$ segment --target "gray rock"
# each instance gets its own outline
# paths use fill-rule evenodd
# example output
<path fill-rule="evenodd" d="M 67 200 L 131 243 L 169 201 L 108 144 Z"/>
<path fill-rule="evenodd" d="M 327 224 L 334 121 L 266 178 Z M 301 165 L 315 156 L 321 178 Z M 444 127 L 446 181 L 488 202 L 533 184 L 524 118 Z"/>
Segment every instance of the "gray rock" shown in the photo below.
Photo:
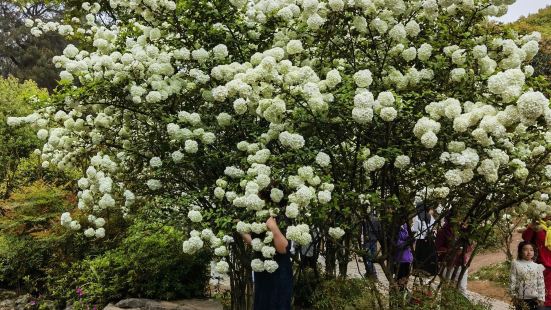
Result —
<path fill-rule="evenodd" d="M 111 303 L 109 303 L 105 308 L 104 306 L 103 310 L 140 310 L 140 308 L 121 308 L 116 306 Z"/>
<path fill-rule="evenodd" d="M 148 302 L 154 302 L 156 301 L 150 299 L 136 298 L 127 298 L 129 299 L 124 299 L 116 303 L 115 306 L 121 308 L 125 309 L 132 308 L 144 308 Z"/>
<path fill-rule="evenodd" d="M 179 305 L 171 302 L 163 301 L 159 302 L 155 301 L 147 302 L 144 308 L 146 310 L 175 310 L 179 308 Z"/>
<path fill-rule="evenodd" d="M 181 306 L 177 309 L 179 310 L 223 310 L 223 307 L 221 303 L 217 301 L 210 299 L 188 299 L 186 300 L 182 300 L 174 302 L 180 305 Z"/>
<path fill-rule="evenodd" d="M 0 310 L 13 310 L 15 307 L 15 301 L 13 300 L 8 299 L 6 300 L 0 301 Z"/>
<path fill-rule="evenodd" d="M 8 299 L 12 299 L 16 298 L 17 294 L 16 292 L 2 289 L 0 289 L 0 301 L 2 301 Z"/>

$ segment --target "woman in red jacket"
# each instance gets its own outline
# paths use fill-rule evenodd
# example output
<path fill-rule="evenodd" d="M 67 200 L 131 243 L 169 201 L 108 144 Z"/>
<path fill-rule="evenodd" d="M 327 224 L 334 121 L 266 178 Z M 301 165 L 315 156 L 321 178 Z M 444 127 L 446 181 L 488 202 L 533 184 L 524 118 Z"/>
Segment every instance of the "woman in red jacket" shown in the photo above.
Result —
<path fill-rule="evenodd" d="M 546 291 L 545 298 L 545 302 L 544 306 L 551 307 L 551 244 L 546 244 L 546 237 L 548 228 L 545 222 L 542 221 L 541 223 L 534 222 L 528 225 L 527 229 L 523 232 L 522 237 L 524 241 L 530 242 L 536 246 L 538 255 L 536 262 L 543 265 L 545 268 L 544 273 L 545 287 Z"/>

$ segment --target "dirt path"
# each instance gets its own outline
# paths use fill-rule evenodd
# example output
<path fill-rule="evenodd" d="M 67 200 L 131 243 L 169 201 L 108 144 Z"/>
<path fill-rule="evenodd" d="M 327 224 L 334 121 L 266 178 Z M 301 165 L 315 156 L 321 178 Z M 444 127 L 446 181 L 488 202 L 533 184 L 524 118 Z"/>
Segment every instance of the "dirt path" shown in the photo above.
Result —
<path fill-rule="evenodd" d="M 510 297 L 507 288 L 498 285 L 494 282 L 486 280 L 476 280 L 470 277 L 468 283 L 468 289 L 473 292 L 480 294 L 480 295 L 505 302 L 510 302 Z M 506 255 L 502 250 L 497 252 L 493 252 L 481 254 L 474 257 L 469 270 L 469 274 L 472 275 L 484 267 L 506 261 Z M 517 245 L 522 239 L 520 232 L 513 235 L 511 246 L 511 250 L 514 254 Z"/>
<path fill-rule="evenodd" d="M 498 263 L 506 261 L 506 255 L 501 251 L 496 251 L 498 252 L 493 252 L 476 255 L 473 259 L 469 268 L 469 273 L 473 274 L 479 270 L 483 267 L 489 266 Z M 511 248 L 513 255 L 516 251 L 516 247 L 518 243 L 522 240 L 521 234 L 515 232 L 512 239 Z"/>

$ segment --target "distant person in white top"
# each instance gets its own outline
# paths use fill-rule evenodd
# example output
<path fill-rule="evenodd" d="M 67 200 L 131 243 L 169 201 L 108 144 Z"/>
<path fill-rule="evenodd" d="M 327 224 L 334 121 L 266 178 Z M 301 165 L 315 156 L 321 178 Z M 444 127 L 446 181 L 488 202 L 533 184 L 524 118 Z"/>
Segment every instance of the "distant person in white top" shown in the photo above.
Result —
<path fill-rule="evenodd" d="M 435 220 L 433 216 L 434 210 L 421 202 L 416 204 L 417 214 L 413 219 L 413 223 L 411 229 L 415 239 L 414 264 L 414 269 L 423 273 L 419 275 L 436 275 L 438 272 L 437 256 L 434 237 Z"/>
<path fill-rule="evenodd" d="M 518 249 L 517 260 L 513 261 L 511 267 L 510 284 L 510 288 L 513 299 L 513 303 L 516 310 L 537 310 L 539 306 L 543 306 L 545 298 L 545 286 L 543 272 L 545 268 L 540 264 L 538 264 L 533 261 L 535 254 L 534 247 L 531 243 L 523 241 L 519 243 Z"/>

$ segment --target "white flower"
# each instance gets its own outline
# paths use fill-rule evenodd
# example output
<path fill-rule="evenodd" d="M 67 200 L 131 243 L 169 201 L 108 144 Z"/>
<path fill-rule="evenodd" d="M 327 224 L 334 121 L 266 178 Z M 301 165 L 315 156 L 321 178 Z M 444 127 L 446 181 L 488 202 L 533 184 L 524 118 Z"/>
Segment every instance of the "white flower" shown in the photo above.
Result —
<path fill-rule="evenodd" d="M 414 20 L 411 20 L 406 24 L 405 29 L 408 36 L 412 37 L 416 37 L 420 32 L 420 27 L 418 23 Z"/>
<path fill-rule="evenodd" d="M 78 55 L 79 51 L 74 45 L 70 44 L 68 45 L 67 45 L 63 52 L 63 53 L 66 57 L 71 59 Z"/>
<path fill-rule="evenodd" d="M 395 167 L 399 169 L 404 169 L 409 166 L 410 162 L 410 158 L 408 156 L 404 155 L 400 155 L 396 157 L 394 164 Z"/>
<path fill-rule="evenodd" d="M 371 157 L 366 161 L 365 161 L 363 165 L 365 169 L 369 172 L 372 172 L 380 169 L 384 166 L 385 162 L 385 158 L 377 155 L 375 155 Z"/>
<path fill-rule="evenodd" d="M 291 40 L 287 43 L 286 48 L 286 50 L 289 55 L 293 55 L 301 53 L 303 50 L 302 42 L 299 40 Z"/>
<path fill-rule="evenodd" d="M 221 199 L 220 200 L 224 198 L 225 194 L 225 190 L 224 189 L 220 187 L 216 187 L 214 190 L 214 195 L 217 199 Z"/>
<path fill-rule="evenodd" d="M 151 158 L 149 163 L 152 168 L 158 168 L 162 166 L 162 160 L 158 157 L 155 157 Z"/>
<path fill-rule="evenodd" d="M 527 92 L 520 96 L 517 102 L 517 108 L 523 118 L 530 120 L 534 120 L 541 116 L 546 108 L 549 104 L 549 100 L 540 92 Z"/>
<path fill-rule="evenodd" d="M 299 206 L 295 203 L 291 203 L 286 207 L 285 214 L 288 218 L 295 218 L 297 217 L 299 212 L 298 207 Z"/>
<path fill-rule="evenodd" d="M 197 50 L 193 50 L 191 53 L 192 58 L 200 63 L 203 63 L 207 61 L 209 57 L 209 54 L 205 49 L 201 48 Z"/>
<path fill-rule="evenodd" d="M 236 224 L 236 231 L 240 233 L 250 233 L 251 231 L 251 225 L 241 221 Z"/>
<path fill-rule="evenodd" d="M 430 57 L 432 54 L 432 47 L 431 45 L 427 43 L 423 43 L 417 50 L 417 56 L 419 60 L 423 61 L 427 61 Z"/>
<path fill-rule="evenodd" d="M 466 72 L 464 68 L 454 68 L 450 73 L 450 79 L 455 82 L 460 82 L 465 79 L 466 73 Z"/>
<path fill-rule="evenodd" d="M 427 131 L 426 133 L 422 135 L 421 139 L 421 143 L 427 148 L 432 148 L 437 144 L 438 140 L 437 136 L 436 135 L 433 131 Z"/>
<path fill-rule="evenodd" d="M 332 88 L 333 88 L 338 85 L 341 81 L 341 77 L 339 71 L 335 69 L 329 71 L 326 76 L 326 81 L 329 87 Z"/>
<path fill-rule="evenodd" d="M 110 208 L 111 207 L 115 206 L 115 201 L 112 197 L 111 195 L 106 193 L 102 197 L 98 202 L 98 206 L 102 209 Z"/>
<path fill-rule="evenodd" d="M 277 203 L 279 202 L 283 199 L 284 195 L 283 191 L 277 188 L 272 188 L 270 194 L 270 196 L 271 200 Z"/>
<path fill-rule="evenodd" d="M 106 222 L 103 218 L 96 218 L 94 221 L 94 225 L 99 228 L 104 226 Z"/>
<path fill-rule="evenodd" d="M 72 220 L 71 216 L 69 212 L 66 212 L 61 215 L 61 225 L 64 226 L 68 226 Z"/>
<path fill-rule="evenodd" d="M 241 115 L 247 112 L 248 108 L 246 100 L 242 98 L 239 98 L 235 100 L 233 104 L 234 111 L 239 115 Z"/>
<path fill-rule="evenodd" d="M 223 112 L 217 116 L 217 121 L 219 126 L 224 127 L 230 126 L 232 118 L 230 114 Z"/>
<path fill-rule="evenodd" d="M 160 29 L 156 28 L 152 28 L 149 33 L 150 40 L 152 41 L 156 41 L 160 39 L 161 37 L 161 33 Z"/>
<path fill-rule="evenodd" d="M 183 160 L 184 156 L 184 154 L 183 153 L 179 151 L 176 151 L 171 154 L 172 159 L 175 163 L 179 163 Z"/>
<path fill-rule="evenodd" d="M 329 0 L 328 3 L 328 4 L 332 11 L 342 11 L 344 7 L 344 2 L 341 0 Z"/>
<path fill-rule="evenodd" d="M 384 121 L 389 122 L 394 120 L 397 116 L 397 112 L 395 108 L 391 107 L 383 107 L 380 112 L 380 116 Z"/>
<path fill-rule="evenodd" d="M 69 227 L 70 229 L 75 230 L 80 230 L 81 226 L 79 222 L 75 220 L 74 220 L 70 222 Z"/>
<path fill-rule="evenodd" d="M 461 171 L 457 169 L 452 169 L 454 170 L 450 170 L 445 173 L 446 182 L 451 186 L 457 186 L 463 183 L 463 181 L 461 175 Z"/>
<path fill-rule="evenodd" d="M 95 235 L 95 230 L 93 228 L 89 228 L 84 231 L 84 235 L 89 238 L 94 237 Z"/>
<path fill-rule="evenodd" d="M 415 59 L 417 55 L 417 52 L 414 46 L 409 48 L 404 50 L 401 54 L 402 58 L 407 61 L 411 61 Z"/>
<path fill-rule="evenodd" d="M 263 246 L 261 250 L 263 257 L 268 258 L 272 258 L 275 254 L 276 251 L 274 247 L 270 246 Z"/>
<path fill-rule="evenodd" d="M 228 50 L 225 44 L 219 44 L 212 49 L 214 56 L 217 59 L 223 59 L 227 57 L 228 55 Z"/>
<path fill-rule="evenodd" d="M 245 175 L 244 171 L 236 167 L 232 166 L 229 167 L 226 167 L 224 171 L 224 174 L 232 178 L 239 178 Z"/>
<path fill-rule="evenodd" d="M 326 190 L 325 190 L 318 192 L 317 198 L 318 196 L 318 202 L 319 200 L 320 204 L 325 204 L 329 202 L 330 202 L 331 198 L 331 192 Z"/>
<path fill-rule="evenodd" d="M 377 100 L 381 106 L 386 107 L 393 107 L 395 102 L 395 98 L 392 92 L 386 91 L 379 93 L 377 97 Z"/>
<path fill-rule="evenodd" d="M 366 124 L 371 122 L 373 118 L 373 110 L 370 108 L 353 108 L 352 111 L 352 117 L 357 123 L 362 124 Z"/>
<path fill-rule="evenodd" d="M 370 86 L 373 81 L 372 75 L 370 71 L 367 69 L 363 70 L 361 70 L 355 73 L 353 76 L 354 81 L 358 87 L 366 88 Z"/>
<path fill-rule="evenodd" d="M 198 143 L 194 140 L 186 140 L 184 146 L 184 150 L 188 153 L 192 153 L 192 154 L 197 152 L 198 150 Z"/>
<path fill-rule="evenodd" d="M 398 22 L 389 32 L 389 36 L 394 40 L 398 42 L 399 42 L 405 39 L 407 34 L 405 28 L 403 24 L 399 23 Z"/>
<path fill-rule="evenodd" d="M 268 273 L 272 273 L 276 271 L 278 267 L 278 265 L 276 261 L 272 260 L 265 260 L 264 263 L 264 270 L 268 272 Z"/>
<path fill-rule="evenodd" d="M 149 179 L 146 183 L 146 184 L 150 190 L 157 190 L 161 188 L 162 186 L 161 182 L 159 180 L 155 179 Z"/>
<path fill-rule="evenodd" d="M 258 259 L 253 259 L 251 262 L 251 267 L 254 272 L 262 272 L 265 270 L 264 263 L 262 260 Z"/>
<path fill-rule="evenodd" d="M 44 129 L 40 129 L 37 133 L 37 137 L 41 140 L 45 140 L 47 139 L 49 134 L 48 131 L 49 130 Z"/>
<path fill-rule="evenodd" d="M 102 227 L 95 230 L 95 237 L 98 238 L 104 238 L 105 236 L 105 229 Z"/>
<path fill-rule="evenodd" d="M 315 160 L 317 164 L 321 167 L 325 167 L 329 166 L 331 162 L 330 159 L 329 155 L 323 152 L 319 152 L 316 157 Z"/>
<path fill-rule="evenodd" d="M 325 21 L 321 16 L 316 13 L 315 13 L 311 15 L 310 16 L 307 20 L 307 24 L 309 29 L 314 30 L 314 31 L 319 29 L 325 22 Z"/>
<path fill-rule="evenodd" d="M 289 148 L 294 149 L 301 149 L 304 145 L 305 142 L 303 137 L 299 134 L 294 134 L 287 132 L 289 131 L 285 131 L 279 134 L 279 140 L 282 145 Z"/>
<path fill-rule="evenodd" d="M 345 233 L 345 231 L 339 227 L 335 228 L 334 227 L 330 227 L 328 232 L 331 237 L 338 240 L 339 239 L 343 237 Z"/>
<path fill-rule="evenodd" d="M 486 57 L 487 53 L 487 47 L 484 45 L 478 45 L 473 48 L 473 55 L 476 59 L 480 59 Z"/>
<path fill-rule="evenodd" d="M 80 178 L 77 183 L 80 189 L 87 189 L 90 185 L 90 183 L 88 179 L 86 178 Z"/>
<path fill-rule="evenodd" d="M 221 257 L 230 255 L 226 247 L 224 246 L 220 246 L 216 248 L 215 247 L 214 254 L 217 256 L 221 256 Z"/>
<path fill-rule="evenodd" d="M 203 219 L 203 218 L 200 211 L 196 210 L 190 210 L 188 213 L 188 217 L 192 222 L 197 223 L 202 221 Z"/>
<path fill-rule="evenodd" d="M 226 274 L 229 270 L 229 264 L 225 261 L 219 261 L 215 266 L 215 271 L 221 274 Z"/>
<path fill-rule="evenodd" d="M 187 254 L 193 254 L 195 253 L 203 247 L 204 243 L 200 237 L 198 236 L 191 236 L 189 239 L 183 242 L 183 252 Z"/>

